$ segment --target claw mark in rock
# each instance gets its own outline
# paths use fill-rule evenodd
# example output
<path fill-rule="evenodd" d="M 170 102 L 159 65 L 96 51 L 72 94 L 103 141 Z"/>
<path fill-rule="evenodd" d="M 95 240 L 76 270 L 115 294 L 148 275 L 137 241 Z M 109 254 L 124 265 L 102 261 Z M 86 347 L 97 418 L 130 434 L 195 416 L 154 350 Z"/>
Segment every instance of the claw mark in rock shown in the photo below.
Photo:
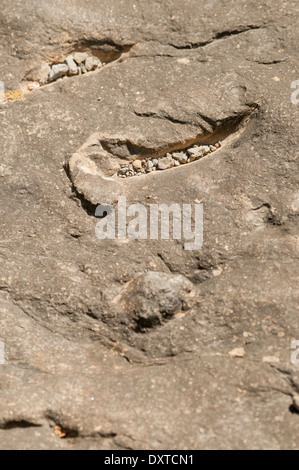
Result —
<path fill-rule="evenodd" d="M 227 138 L 233 138 L 238 135 L 237 132 L 242 130 L 254 113 L 259 109 L 259 105 L 255 103 L 247 106 L 246 110 L 218 121 L 213 121 L 208 117 L 201 115 L 206 124 L 204 128 L 200 125 L 200 131 L 195 129 L 193 136 L 179 142 L 159 143 L 156 148 L 147 146 L 141 142 L 118 135 L 107 137 L 99 132 L 93 133 L 77 152 L 72 155 L 67 164 L 66 170 L 76 195 L 86 207 L 93 208 L 99 204 L 115 204 L 120 196 L 128 189 L 123 178 L 137 175 L 143 176 L 156 170 L 162 170 L 172 168 L 178 168 L 185 163 L 190 163 L 218 150 Z"/>

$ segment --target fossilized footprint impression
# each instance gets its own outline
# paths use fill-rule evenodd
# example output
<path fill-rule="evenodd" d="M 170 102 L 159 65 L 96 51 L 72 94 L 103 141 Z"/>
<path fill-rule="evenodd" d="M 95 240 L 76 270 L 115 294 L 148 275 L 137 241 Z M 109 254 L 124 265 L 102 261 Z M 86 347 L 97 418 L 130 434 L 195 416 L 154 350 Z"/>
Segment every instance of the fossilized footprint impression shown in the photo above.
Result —
<path fill-rule="evenodd" d="M 209 124 L 206 129 L 200 129 L 195 135 L 191 135 L 182 141 L 161 143 L 158 149 L 149 147 L 144 143 L 118 133 L 108 135 L 99 131 L 94 132 L 81 147 L 69 159 L 67 166 L 69 176 L 78 195 L 90 204 L 94 205 L 106 203 L 111 204 L 115 203 L 119 196 L 129 191 L 137 176 L 143 178 L 158 176 L 164 170 L 174 172 L 205 157 L 211 156 L 215 153 L 220 152 L 222 147 L 231 142 L 244 127 L 250 116 L 257 109 L 257 105 L 252 104 L 245 111 L 238 113 L 233 117 L 229 117 L 213 122 L 206 116 L 206 120 Z"/>

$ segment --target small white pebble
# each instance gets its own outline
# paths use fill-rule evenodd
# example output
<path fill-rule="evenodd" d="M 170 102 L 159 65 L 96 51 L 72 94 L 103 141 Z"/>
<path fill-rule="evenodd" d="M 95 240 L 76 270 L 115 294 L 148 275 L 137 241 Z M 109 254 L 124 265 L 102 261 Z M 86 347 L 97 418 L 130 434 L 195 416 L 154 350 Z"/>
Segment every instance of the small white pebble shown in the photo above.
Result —
<path fill-rule="evenodd" d="M 235 348 L 228 353 L 231 357 L 242 358 L 245 356 L 245 349 L 242 347 L 237 347 L 239 348 Z"/>

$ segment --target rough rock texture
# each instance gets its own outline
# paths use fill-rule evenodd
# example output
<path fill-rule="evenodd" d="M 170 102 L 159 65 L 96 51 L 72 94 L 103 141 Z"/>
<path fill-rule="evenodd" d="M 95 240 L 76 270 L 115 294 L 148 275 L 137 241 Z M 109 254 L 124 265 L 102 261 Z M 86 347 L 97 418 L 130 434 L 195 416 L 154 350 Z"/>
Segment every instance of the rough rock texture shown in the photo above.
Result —
<path fill-rule="evenodd" d="M 198 449 L 299 448 L 299 417 L 292 399 L 299 394 L 299 365 L 291 364 L 291 341 L 299 339 L 298 316 L 299 235 L 298 148 L 298 105 L 291 101 L 291 83 L 299 79 L 297 66 L 298 52 L 298 3 L 264 0 L 260 2 L 151 0 L 68 1 L 2 0 L 0 14 L 0 78 L 8 91 L 20 88 L 28 80 L 38 80 L 36 75 L 74 52 L 86 52 L 102 61 L 105 67 L 89 74 L 64 78 L 27 94 L 24 100 L 0 104 L 1 134 L 0 189 L 1 232 L 0 237 L 0 338 L 5 344 L 5 364 L 0 365 L 0 449 Z M 204 208 L 204 243 L 201 250 L 185 251 L 181 240 L 98 240 L 95 235 L 95 206 L 100 203 L 115 204 L 118 195 L 126 195 L 128 203 L 185 204 L 202 201 Z M 115 174 L 121 163 L 183 150 L 194 143 L 213 144 L 221 139 L 223 146 L 216 152 L 190 164 L 133 178 L 116 179 Z M 58 425 L 66 438 L 62 440 L 54 430 Z M 170 285 L 168 293 L 163 291 L 163 282 Z"/>

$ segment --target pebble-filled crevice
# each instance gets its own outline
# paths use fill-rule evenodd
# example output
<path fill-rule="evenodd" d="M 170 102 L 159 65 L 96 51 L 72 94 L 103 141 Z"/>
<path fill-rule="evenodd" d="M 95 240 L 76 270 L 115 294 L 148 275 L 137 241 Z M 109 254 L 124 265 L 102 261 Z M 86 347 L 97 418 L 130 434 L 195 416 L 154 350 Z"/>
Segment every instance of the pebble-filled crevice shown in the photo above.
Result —
<path fill-rule="evenodd" d="M 125 178 L 135 176 L 140 176 L 155 171 L 159 171 L 181 166 L 182 165 L 193 162 L 215 151 L 221 147 L 220 141 L 212 145 L 194 145 L 185 150 L 179 152 L 177 151 L 166 153 L 165 157 L 155 158 L 150 157 L 145 159 L 137 159 L 130 163 L 124 164 L 117 173 L 119 178 Z"/>

